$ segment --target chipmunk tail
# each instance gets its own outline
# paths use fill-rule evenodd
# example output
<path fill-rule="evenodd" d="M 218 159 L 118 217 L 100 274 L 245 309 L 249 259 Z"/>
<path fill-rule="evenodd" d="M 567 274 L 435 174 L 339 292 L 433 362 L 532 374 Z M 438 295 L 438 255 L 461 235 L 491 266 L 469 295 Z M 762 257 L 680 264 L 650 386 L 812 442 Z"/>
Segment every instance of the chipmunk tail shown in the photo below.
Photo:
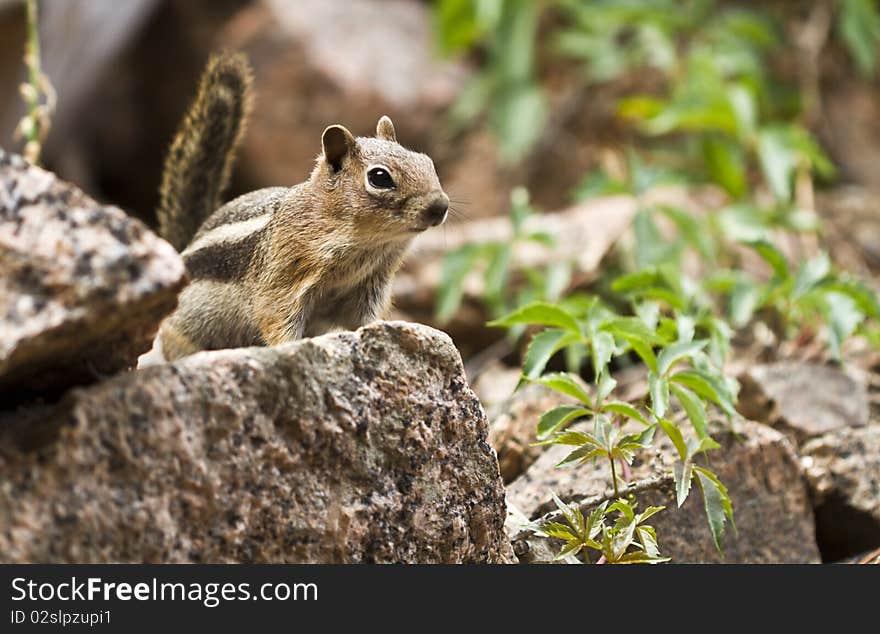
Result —
<path fill-rule="evenodd" d="M 184 249 L 206 218 L 220 206 L 223 193 L 228 184 L 235 153 L 243 135 L 252 100 L 252 72 L 247 58 L 241 53 L 221 52 L 211 57 L 201 78 L 196 96 L 174 137 L 164 163 L 161 181 L 159 206 L 157 210 L 160 234 L 180 251 Z"/>

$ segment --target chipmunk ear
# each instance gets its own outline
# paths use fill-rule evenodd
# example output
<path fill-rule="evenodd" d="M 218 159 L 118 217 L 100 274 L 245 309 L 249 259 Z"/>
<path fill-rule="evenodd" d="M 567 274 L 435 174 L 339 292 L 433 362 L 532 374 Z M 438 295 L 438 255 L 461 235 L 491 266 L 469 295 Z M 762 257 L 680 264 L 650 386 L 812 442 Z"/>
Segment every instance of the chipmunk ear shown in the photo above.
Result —
<path fill-rule="evenodd" d="M 341 125 L 332 125 L 325 129 L 322 136 L 322 143 L 324 158 L 334 171 L 339 171 L 346 156 L 354 152 L 356 148 L 356 143 L 355 139 L 349 130 Z"/>
<path fill-rule="evenodd" d="M 394 126 L 391 120 L 388 116 L 382 116 L 378 121 L 376 133 L 376 137 L 387 141 L 396 142 L 396 136 Z"/>

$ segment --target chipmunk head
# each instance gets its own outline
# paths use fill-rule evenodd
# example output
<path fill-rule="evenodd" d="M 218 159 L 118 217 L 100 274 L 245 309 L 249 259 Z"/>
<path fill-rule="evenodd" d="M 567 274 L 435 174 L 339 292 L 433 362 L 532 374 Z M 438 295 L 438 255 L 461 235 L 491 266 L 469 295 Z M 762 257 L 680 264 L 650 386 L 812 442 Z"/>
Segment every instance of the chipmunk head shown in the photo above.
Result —
<path fill-rule="evenodd" d="M 382 239 L 391 241 L 408 237 L 442 223 L 447 215 L 450 200 L 441 187 L 433 162 L 427 155 L 411 151 L 397 143 L 393 122 L 384 115 L 378 123 L 375 137 L 355 137 L 342 125 L 334 125 L 327 128 L 322 135 L 323 150 L 312 178 L 319 181 L 325 193 L 334 202 L 331 206 L 336 213 L 347 215 L 356 228 Z"/>

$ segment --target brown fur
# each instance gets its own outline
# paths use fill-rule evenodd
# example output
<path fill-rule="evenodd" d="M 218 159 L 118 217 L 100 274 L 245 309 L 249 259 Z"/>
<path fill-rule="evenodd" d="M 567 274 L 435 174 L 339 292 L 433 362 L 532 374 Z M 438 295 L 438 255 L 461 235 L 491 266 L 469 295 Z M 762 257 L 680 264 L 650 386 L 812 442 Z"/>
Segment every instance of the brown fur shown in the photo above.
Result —
<path fill-rule="evenodd" d="M 211 57 L 201 79 L 197 95 L 174 138 L 165 161 L 160 190 L 160 203 L 157 212 L 161 234 L 178 250 L 184 248 L 200 225 L 220 204 L 222 194 L 228 183 L 235 151 L 243 135 L 246 121 L 252 102 L 251 93 L 252 75 L 247 59 L 241 54 L 224 52 Z"/>
<path fill-rule="evenodd" d="M 252 192 L 227 203 L 206 219 L 183 254 L 192 283 L 182 294 L 178 308 L 161 326 L 163 354 L 168 361 L 198 350 L 257 345 L 271 345 L 319 334 L 334 328 L 355 328 L 378 318 L 389 303 L 390 283 L 413 236 L 444 221 L 448 202 L 430 158 L 399 146 L 391 119 L 381 117 L 375 137 L 355 138 L 343 126 L 328 126 L 322 137 L 323 150 L 308 181 L 289 188 L 270 188 Z M 376 188 L 368 182 L 368 171 L 380 165 L 392 176 L 394 188 Z M 203 84 L 199 96 L 215 94 Z"/>

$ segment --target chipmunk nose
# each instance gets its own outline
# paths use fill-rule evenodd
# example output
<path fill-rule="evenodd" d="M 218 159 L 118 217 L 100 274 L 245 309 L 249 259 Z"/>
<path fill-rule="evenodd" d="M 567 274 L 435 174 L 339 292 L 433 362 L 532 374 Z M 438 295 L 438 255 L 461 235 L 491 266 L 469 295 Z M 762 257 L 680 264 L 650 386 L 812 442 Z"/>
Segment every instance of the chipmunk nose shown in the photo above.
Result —
<path fill-rule="evenodd" d="M 449 198 L 445 193 L 441 193 L 430 202 L 424 212 L 424 216 L 427 222 L 432 226 L 436 226 L 441 224 L 445 220 L 449 206 Z"/>

